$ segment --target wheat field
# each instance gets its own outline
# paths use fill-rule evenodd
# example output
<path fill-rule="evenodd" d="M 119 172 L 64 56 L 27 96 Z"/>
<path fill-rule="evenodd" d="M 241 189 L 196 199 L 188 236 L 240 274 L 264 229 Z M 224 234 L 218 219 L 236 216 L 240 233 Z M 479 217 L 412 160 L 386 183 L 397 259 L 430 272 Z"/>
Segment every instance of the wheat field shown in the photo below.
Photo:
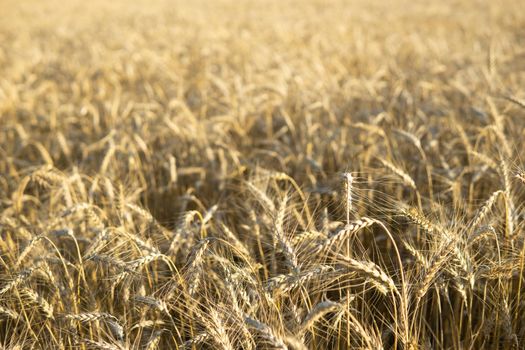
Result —
<path fill-rule="evenodd" d="M 525 349 L 525 156 L 525 5 L 524 1 L 292 0 L 100 1 L 0 1 L 0 268 L 0 349 Z"/>

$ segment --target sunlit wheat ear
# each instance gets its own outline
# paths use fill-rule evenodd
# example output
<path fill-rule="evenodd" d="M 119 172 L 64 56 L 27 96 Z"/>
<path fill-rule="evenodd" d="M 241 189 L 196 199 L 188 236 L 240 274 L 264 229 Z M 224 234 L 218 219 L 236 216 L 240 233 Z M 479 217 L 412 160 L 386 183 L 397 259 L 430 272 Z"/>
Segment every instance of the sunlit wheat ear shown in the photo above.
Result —
<path fill-rule="evenodd" d="M 390 291 L 397 291 L 395 284 L 391 277 L 386 274 L 378 265 L 370 261 L 359 261 L 352 258 L 341 255 L 337 255 L 338 260 L 345 263 L 342 267 L 354 272 L 358 273 L 364 277 L 369 279 L 376 288 L 380 292 L 385 295 Z"/>
<path fill-rule="evenodd" d="M 342 176 L 344 180 L 344 186 L 346 198 L 345 204 L 346 214 L 346 221 L 347 225 L 350 224 L 350 214 L 353 208 L 353 203 L 352 199 L 353 187 L 354 178 L 351 173 L 347 172 L 346 172 L 342 174 Z"/>
<path fill-rule="evenodd" d="M 276 349 L 288 350 L 288 347 L 283 339 L 275 333 L 273 329 L 269 326 L 257 320 L 247 316 L 245 316 L 244 320 L 247 326 L 257 331 L 263 339 L 264 339 Z"/>
<path fill-rule="evenodd" d="M 440 232 L 444 234 L 449 237 L 453 235 L 448 231 L 448 230 L 440 226 L 434 222 L 429 220 L 423 213 L 416 208 L 412 207 L 407 208 L 409 209 L 402 209 L 402 214 L 404 215 L 421 228 L 429 233 L 433 233 Z"/>
<path fill-rule="evenodd" d="M 147 350 L 154 350 L 158 348 L 161 338 L 162 332 L 161 330 L 157 330 L 151 335 L 149 340 L 144 349 Z"/>
<path fill-rule="evenodd" d="M 83 322 L 94 322 L 113 318 L 115 317 L 111 315 L 106 313 L 94 312 L 90 312 L 92 313 L 70 314 L 64 315 L 63 318 L 69 320 L 73 320 Z"/>
<path fill-rule="evenodd" d="M 473 245 L 482 241 L 486 239 L 491 238 L 497 240 L 497 233 L 493 226 L 487 225 L 488 226 L 483 226 L 481 227 L 476 231 L 469 238 L 468 244 Z"/>
<path fill-rule="evenodd" d="M 315 247 L 312 253 L 315 254 L 319 254 L 329 249 L 333 246 L 344 241 L 350 237 L 357 232 L 376 223 L 376 221 L 369 218 L 364 217 L 350 223 L 343 228 L 337 231 L 320 243 Z"/>
<path fill-rule="evenodd" d="M 167 305 L 165 301 L 151 297 L 143 296 L 136 296 L 132 298 L 134 299 L 133 300 L 140 304 L 147 305 L 167 314 L 169 314 L 168 306 Z"/>
<path fill-rule="evenodd" d="M 166 322 L 162 320 L 143 320 L 145 321 L 141 321 L 133 325 L 129 330 L 132 331 L 138 328 L 154 328 L 164 326 L 166 325 Z"/>
<path fill-rule="evenodd" d="M 253 184 L 250 182 L 246 182 L 246 184 L 249 188 L 249 189 L 255 196 L 260 202 L 268 212 L 275 212 L 276 210 L 275 205 L 272 200 L 268 197 L 268 195 L 258 188 Z"/>
<path fill-rule="evenodd" d="M 501 157 L 501 168 L 503 176 L 503 180 L 505 189 L 505 210 L 506 226 L 505 230 L 507 238 L 512 238 L 514 234 L 515 222 L 516 217 L 515 212 L 515 207 L 512 188 L 511 176 L 509 168 L 507 161 L 504 157 Z M 507 145 L 506 141 L 503 141 L 504 145 Z"/>
<path fill-rule="evenodd" d="M 521 172 L 517 174 L 516 177 L 517 178 L 524 184 L 525 184 L 525 172 Z"/>
<path fill-rule="evenodd" d="M 0 306 L 0 315 L 16 320 L 19 316 L 20 315 L 16 312 L 7 308 Z"/>
<path fill-rule="evenodd" d="M 305 196 L 299 185 L 297 183 L 294 178 L 287 174 L 283 172 L 279 172 L 273 171 L 269 175 L 276 180 L 278 180 L 289 181 L 292 185 L 300 197 L 303 202 L 306 200 Z"/>
<path fill-rule="evenodd" d="M 282 251 L 286 259 L 288 264 L 292 270 L 297 271 L 299 268 L 296 254 L 292 245 L 290 241 L 286 235 L 284 231 L 284 222 L 286 215 L 287 206 L 288 200 L 288 195 L 286 194 L 283 199 L 279 207 L 279 209 L 276 215 L 276 221 L 275 226 L 274 233 L 276 240 L 279 244 Z"/>
<path fill-rule="evenodd" d="M 29 288 L 22 288 L 19 292 L 20 296 L 25 300 L 32 304 L 35 304 L 45 317 L 52 319 L 54 319 L 54 309 L 52 305 L 45 299 L 35 291 Z"/>
<path fill-rule="evenodd" d="M 166 259 L 166 258 L 167 257 L 162 254 L 158 253 L 151 253 L 133 261 L 129 263 L 128 264 L 128 268 L 133 271 L 137 270 L 142 267 L 149 264 L 155 260 Z"/>
<path fill-rule="evenodd" d="M 18 267 L 26 257 L 45 236 L 45 235 L 42 234 L 37 236 L 32 239 L 31 240 L 21 253 L 17 259 L 15 266 Z"/>
<path fill-rule="evenodd" d="M 403 240 L 403 244 L 405 248 L 415 259 L 418 264 L 424 268 L 428 268 L 428 262 L 425 256 L 418 250 L 407 242 Z"/>
<path fill-rule="evenodd" d="M 203 261 L 203 257 L 206 250 L 210 242 L 210 239 L 205 239 L 200 242 L 195 246 L 193 248 L 187 263 L 187 266 L 185 274 L 185 278 L 188 288 L 188 294 L 193 297 L 199 285 L 200 281 L 201 266 Z"/>
<path fill-rule="evenodd" d="M 461 297 L 462 301 L 465 306 L 468 306 L 468 302 L 467 287 L 466 289 L 467 284 L 464 279 L 458 272 L 458 270 L 451 268 L 453 269 L 449 269 L 449 273 L 451 274 L 452 280 L 452 284 Z"/>
<path fill-rule="evenodd" d="M 108 326 L 116 339 L 120 341 L 124 339 L 124 330 L 116 317 L 108 313 L 92 312 L 93 313 L 70 314 L 64 316 L 65 319 L 70 320 L 74 320 L 82 322 L 89 322 L 104 321 Z"/>
<path fill-rule="evenodd" d="M 114 344 L 109 343 L 104 341 L 95 341 L 88 339 L 83 339 L 78 341 L 79 344 L 83 344 L 89 349 L 110 350 L 124 350 L 125 348 L 120 345 Z"/>
<path fill-rule="evenodd" d="M 426 294 L 432 283 L 440 272 L 441 272 L 455 246 L 457 242 L 453 239 L 449 239 L 449 241 L 442 245 L 442 247 L 437 251 L 438 253 L 433 259 L 429 261 L 428 266 L 429 266 L 425 273 L 423 278 L 419 285 L 419 288 L 416 293 L 417 298 L 420 299 Z"/>
<path fill-rule="evenodd" d="M 304 332 L 310 328 L 314 323 L 325 315 L 331 312 L 334 312 L 338 310 L 342 307 L 340 304 L 330 301 L 326 301 L 319 303 L 307 314 L 305 318 L 302 322 L 298 327 L 296 331 L 300 334 Z"/>
<path fill-rule="evenodd" d="M 192 349 L 193 346 L 197 346 L 202 345 L 210 338 L 210 335 L 206 332 L 202 332 L 196 336 L 189 340 L 188 340 L 179 346 L 180 349 Z"/>
<path fill-rule="evenodd" d="M 504 98 L 522 108 L 525 108 L 525 102 L 524 100 L 519 98 L 515 96 L 507 95 L 508 96 L 504 96 Z"/>
<path fill-rule="evenodd" d="M 0 296 L 4 294 L 10 290 L 16 287 L 25 281 L 30 278 L 35 271 L 35 270 L 34 266 L 33 268 L 29 268 L 24 270 L 19 273 L 10 281 L 6 283 L 5 284 L 0 290 Z"/>
<path fill-rule="evenodd" d="M 488 213 L 489 213 L 499 196 L 504 195 L 504 191 L 500 190 L 493 192 L 492 195 L 487 200 L 478 212 L 475 217 L 473 221 L 471 226 L 472 228 L 476 228 L 486 217 Z"/>
<path fill-rule="evenodd" d="M 195 217 L 200 215 L 199 211 L 194 210 L 186 212 L 177 226 L 174 233 L 168 250 L 169 254 L 174 255 L 178 252 L 181 247 L 188 243 L 188 239 L 186 230 L 189 230 L 191 222 L 193 221 Z"/>
<path fill-rule="evenodd" d="M 282 275 L 274 277 L 267 281 L 266 286 L 266 290 L 270 292 L 274 292 L 285 293 L 296 288 L 301 286 L 306 283 L 315 278 L 321 278 L 329 272 L 334 271 L 334 269 L 332 266 L 320 265 L 307 271 L 303 271 L 299 274 L 293 273 L 286 275 Z"/>
<path fill-rule="evenodd" d="M 252 256 L 245 244 L 241 242 L 241 240 L 223 223 L 220 224 L 222 230 L 228 239 L 237 250 L 243 254 L 244 254 L 244 258 L 248 259 L 253 265 L 255 265 L 255 261 L 254 261 Z"/>
<path fill-rule="evenodd" d="M 415 190 L 417 190 L 417 186 L 416 186 L 415 182 L 410 175 L 400 168 L 396 166 L 392 163 L 384 159 L 380 158 L 379 159 L 384 166 L 402 179 L 403 183 L 407 186 Z"/>
<path fill-rule="evenodd" d="M 107 229 L 101 229 L 95 237 L 90 243 L 88 247 L 84 252 L 83 254 L 83 258 L 85 259 L 99 252 L 103 247 L 105 242 L 107 242 L 111 235 L 111 231 Z"/>
<path fill-rule="evenodd" d="M 49 166 L 44 166 L 36 171 L 31 175 L 31 181 L 35 181 L 40 185 L 44 187 L 50 187 L 50 186 L 59 184 L 64 183 L 65 177 L 62 175 L 51 166 L 47 165 Z"/>
<path fill-rule="evenodd" d="M 512 348 L 518 348 L 519 344 L 517 336 L 514 332 L 512 322 L 512 317 L 509 305 L 507 300 L 504 297 L 500 305 L 500 310 L 501 310 L 500 314 L 502 314 L 501 321 L 505 339 L 506 342 L 512 344 Z"/>
<path fill-rule="evenodd" d="M 128 263 L 125 262 L 118 258 L 114 257 L 104 254 L 95 254 L 86 257 L 87 262 L 88 261 L 92 261 L 96 263 L 100 263 L 117 268 L 117 269 L 121 270 L 126 273 L 131 273 L 135 272 L 130 268 L 129 269 Z"/>
<path fill-rule="evenodd" d="M 481 153 L 471 150 L 469 154 L 473 155 L 474 157 L 479 159 L 482 162 L 489 167 L 494 170 L 496 170 L 499 168 L 498 167 L 497 163 L 485 154 Z"/>
<path fill-rule="evenodd" d="M 294 247 L 300 246 L 304 244 L 305 245 L 309 244 L 317 239 L 323 238 L 327 238 L 326 237 L 322 232 L 314 231 L 306 231 L 295 235 L 292 239 L 292 243 Z"/>
<path fill-rule="evenodd" d="M 214 308 L 210 310 L 209 315 L 210 326 L 208 329 L 208 333 L 213 336 L 216 343 L 220 345 L 222 349 L 229 350 L 233 350 L 234 348 L 228 335 L 223 319 L 217 310 Z"/>
<path fill-rule="evenodd" d="M 510 260 L 502 262 L 496 265 L 479 269 L 476 276 L 478 278 L 482 278 L 490 280 L 507 280 L 511 279 L 515 277 L 519 277 L 520 265 L 518 260 L 510 259 Z"/>
<path fill-rule="evenodd" d="M 460 238 L 459 234 L 455 233 L 428 220 L 420 211 L 415 208 L 410 208 L 404 211 L 405 215 L 420 227 L 426 231 L 433 234 L 440 234 L 444 236 L 444 241 L 447 242 L 444 249 L 432 260 L 427 260 L 426 267 L 426 276 L 421 284 L 422 288 L 417 293 L 420 299 L 426 292 L 429 285 L 434 279 L 436 275 L 446 261 L 448 250 L 454 251 L 454 258 L 457 262 L 468 280 L 470 285 L 473 285 L 473 274 L 468 255 L 467 257 L 468 252 L 464 252 L 460 244 Z M 416 259 L 420 260 L 417 255 L 417 251 L 412 251 L 415 255 Z"/>
<path fill-rule="evenodd" d="M 248 295 L 245 290 L 232 275 L 231 272 L 228 271 L 225 278 L 226 280 L 226 285 L 231 299 L 231 303 L 227 306 L 231 306 L 232 310 L 231 318 L 234 318 L 236 323 L 242 322 L 244 315 L 244 309 L 250 306 L 251 301 Z M 242 338 L 242 342 L 247 344 L 246 348 L 253 348 L 254 344 L 253 338 L 249 331 L 246 327 L 241 326 L 236 328 L 239 334 L 234 337 L 237 338 Z M 250 309 L 246 312 L 250 313 Z"/>
<path fill-rule="evenodd" d="M 130 209 L 141 217 L 149 224 L 151 224 L 157 229 L 161 232 L 168 234 L 168 230 L 161 225 L 153 216 L 149 211 L 138 206 L 132 203 L 126 203 L 126 207 Z"/>
<path fill-rule="evenodd" d="M 308 347 L 301 340 L 294 336 L 288 335 L 283 338 L 284 341 L 289 350 L 308 350 Z"/>
<path fill-rule="evenodd" d="M 345 310 L 343 307 L 342 311 L 345 313 L 340 316 L 346 315 L 347 317 L 346 321 L 351 326 L 351 330 L 353 330 L 357 336 L 361 338 L 368 346 L 367 349 L 381 349 L 383 348 L 382 344 L 378 343 L 370 334 L 370 332 L 366 330 L 362 323 L 352 314 L 351 310 Z"/>

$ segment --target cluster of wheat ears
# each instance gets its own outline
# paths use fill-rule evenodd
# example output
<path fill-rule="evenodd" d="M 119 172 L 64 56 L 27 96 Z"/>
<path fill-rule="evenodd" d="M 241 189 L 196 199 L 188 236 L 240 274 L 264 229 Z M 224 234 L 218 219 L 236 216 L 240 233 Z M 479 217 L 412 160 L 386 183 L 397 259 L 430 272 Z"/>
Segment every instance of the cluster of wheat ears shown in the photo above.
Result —
<path fill-rule="evenodd" d="M 5 0 L 0 25 L 0 349 L 519 349 L 525 347 L 525 178 L 523 156 L 525 132 L 525 15 L 516 1 L 476 3 L 447 0 L 443 2 L 304 0 L 166 2 L 162 1 L 66 2 Z"/>

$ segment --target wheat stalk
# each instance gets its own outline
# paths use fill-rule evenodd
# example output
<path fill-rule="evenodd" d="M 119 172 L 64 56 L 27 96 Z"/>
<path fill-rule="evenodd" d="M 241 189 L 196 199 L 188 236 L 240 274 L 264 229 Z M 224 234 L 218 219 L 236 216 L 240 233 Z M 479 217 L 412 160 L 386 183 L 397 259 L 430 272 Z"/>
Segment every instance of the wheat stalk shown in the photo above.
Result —
<path fill-rule="evenodd" d="M 353 183 L 354 179 L 351 173 L 346 172 L 342 174 L 342 176 L 345 181 L 344 188 L 345 186 L 346 199 L 345 203 L 346 215 L 346 222 L 348 226 L 350 223 L 350 213 L 352 209 L 353 205 L 352 201 Z"/>

